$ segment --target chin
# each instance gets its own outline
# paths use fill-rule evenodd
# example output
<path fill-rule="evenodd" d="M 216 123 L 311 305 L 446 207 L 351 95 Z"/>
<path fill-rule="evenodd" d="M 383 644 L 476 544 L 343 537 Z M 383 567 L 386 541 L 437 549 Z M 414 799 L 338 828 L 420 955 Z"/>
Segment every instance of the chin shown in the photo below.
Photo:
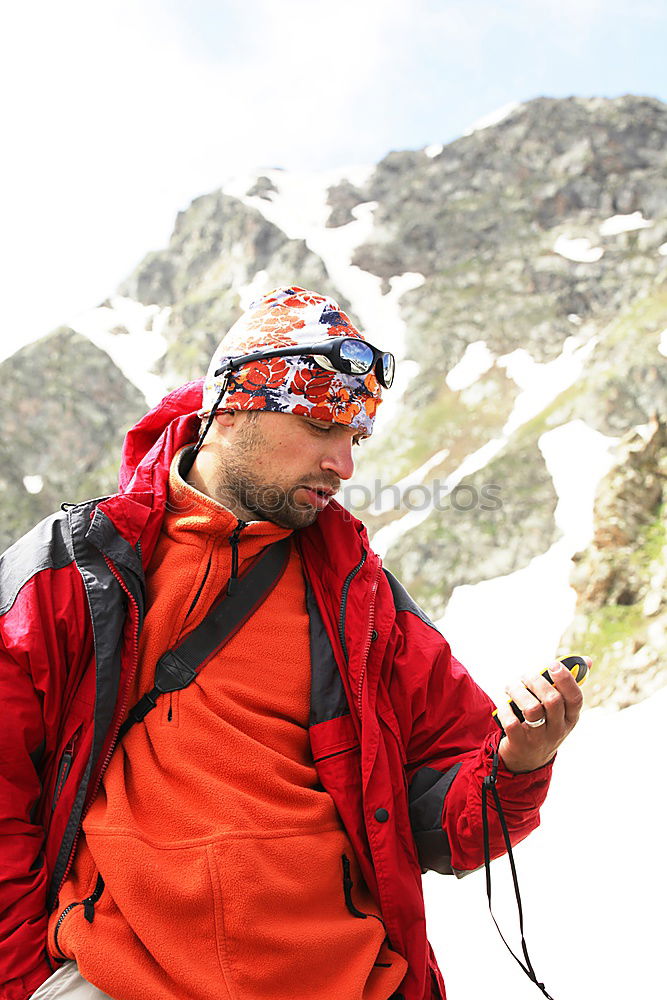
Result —
<path fill-rule="evenodd" d="M 319 512 L 312 508 L 308 508 L 298 509 L 292 508 L 288 511 L 272 512 L 266 515 L 266 519 L 282 527 L 296 530 L 310 526 L 317 518 Z"/>

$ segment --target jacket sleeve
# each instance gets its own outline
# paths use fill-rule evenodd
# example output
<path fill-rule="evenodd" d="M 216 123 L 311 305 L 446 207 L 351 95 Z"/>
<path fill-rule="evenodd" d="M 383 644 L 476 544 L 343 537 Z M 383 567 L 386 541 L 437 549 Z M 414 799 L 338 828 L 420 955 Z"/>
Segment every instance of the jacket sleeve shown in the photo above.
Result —
<path fill-rule="evenodd" d="M 491 715 L 495 705 L 452 654 L 446 640 L 410 598 L 397 603 L 399 630 L 392 683 L 401 687 L 397 703 L 410 707 L 403 719 L 411 826 L 422 868 L 462 876 L 484 864 L 482 817 L 482 781 L 489 773 L 502 734 Z M 545 798 L 551 775 L 551 764 L 524 775 L 508 771 L 500 759 L 496 784 L 513 845 L 521 840 L 539 825 L 539 810 Z M 489 836 L 491 857 L 500 856 L 505 849 L 501 826 L 493 802 L 489 796 Z"/>
<path fill-rule="evenodd" d="M 78 572 L 67 565 L 31 570 L 21 548 L 9 570 L 7 557 L 0 562 L 0 702 L 3 708 L 0 730 L 0 909 L 0 999 L 5 1000 L 26 1000 L 52 973 L 45 951 L 47 922 L 46 901 L 48 874 L 45 853 L 45 820 L 51 813 L 48 795 L 64 717 L 63 710 L 87 654 L 87 637 L 83 608 L 86 601 Z"/>
<path fill-rule="evenodd" d="M 0 833 L 2 844 L 0 859 L 0 995 L 7 1000 L 25 1000 L 51 973 L 44 950 L 47 923 L 46 904 L 47 875 L 43 851 L 45 833 L 34 817 L 42 791 L 37 769 L 44 750 L 44 729 L 39 695 L 25 666 L 10 655 L 5 645 L 0 644 L 0 702 L 3 706 L 3 720 L 0 731 Z"/>

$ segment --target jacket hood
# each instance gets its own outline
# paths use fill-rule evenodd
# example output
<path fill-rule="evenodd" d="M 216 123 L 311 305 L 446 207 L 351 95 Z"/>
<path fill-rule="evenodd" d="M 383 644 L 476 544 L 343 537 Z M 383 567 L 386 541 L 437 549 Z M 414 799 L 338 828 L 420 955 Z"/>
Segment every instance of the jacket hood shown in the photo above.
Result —
<path fill-rule="evenodd" d="M 100 504 L 100 509 L 129 543 L 134 546 L 140 537 L 144 564 L 149 560 L 158 537 L 168 494 L 169 468 L 176 452 L 196 439 L 200 427 L 197 412 L 201 406 L 203 379 L 186 384 L 173 391 L 136 423 L 127 434 L 123 445 L 119 478 L 119 492 Z"/>
<path fill-rule="evenodd" d="M 119 488 L 121 493 L 145 489 L 153 485 L 155 465 L 168 455 L 168 465 L 177 450 L 196 438 L 199 424 L 197 413 L 201 406 L 203 386 L 203 378 L 181 386 L 168 395 L 138 421 L 126 435 L 123 446 L 119 476 Z"/>

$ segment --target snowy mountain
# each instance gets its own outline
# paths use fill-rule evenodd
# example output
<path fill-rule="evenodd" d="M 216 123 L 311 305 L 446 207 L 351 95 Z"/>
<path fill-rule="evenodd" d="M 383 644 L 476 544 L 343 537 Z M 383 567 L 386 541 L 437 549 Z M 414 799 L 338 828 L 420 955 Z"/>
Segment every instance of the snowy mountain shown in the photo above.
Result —
<path fill-rule="evenodd" d="M 214 346 L 252 298 L 278 284 L 296 283 L 331 293 L 360 322 L 372 342 L 396 352 L 398 376 L 343 499 L 367 523 L 377 550 L 444 631 L 457 655 L 496 698 L 506 680 L 570 649 L 596 656 L 586 696 L 592 708 L 564 750 L 542 830 L 517 852 L 533 925 L 542 926 L 534 949 L 537 971 L 559 998 L 659 996 L 657 932 L 649 921 L 652 901 L 666 890 L 664 871 L 652 870 L 661 818 L 647 760 L 654 756 L 665 697 L 667 634 L 665 511 L 667 453 L 667 107 L 654 99 L 540 99 L 511 107 L 449 145 L 391 153 L 377 165 L 306 176 L 271 168 L 228 180 L 178 215 L 169 245 L 150 254 L 105 303 L 1 363 L 0 402 L 4 428 L 0 472 L 1 542 L 5 545 L 60 503 L 112 491 L 122 431 L 168 389 L 204 372 Z M 450 1000 L 485 995 L 496 965 L 500 998 L 537 995 L 494 939 L 483 896 L 482 878 L 455 885 L 428 882 L 432 934 L 448 978 Z M 459 908 L 480 932 L 479 951 L 491 957 L 472 968 L 461 939 Z M 500 892 L 501 922 L 513 919 L 509 893 Z M 50 374 L 41 384 L 33 378 L 37 356 Z"/>

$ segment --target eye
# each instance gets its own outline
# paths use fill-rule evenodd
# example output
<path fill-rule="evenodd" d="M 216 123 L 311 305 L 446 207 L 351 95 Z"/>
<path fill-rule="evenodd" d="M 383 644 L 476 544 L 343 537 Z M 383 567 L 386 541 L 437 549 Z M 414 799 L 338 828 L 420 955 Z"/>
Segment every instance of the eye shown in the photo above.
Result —
<path fill-rule="evenodd" d="M 322 425 L 309 422 L 309 427 L 316 432 L 318 432 L 325 435 L 330 433 L 333 425 L 331 424 L 324 424 Z"/>

